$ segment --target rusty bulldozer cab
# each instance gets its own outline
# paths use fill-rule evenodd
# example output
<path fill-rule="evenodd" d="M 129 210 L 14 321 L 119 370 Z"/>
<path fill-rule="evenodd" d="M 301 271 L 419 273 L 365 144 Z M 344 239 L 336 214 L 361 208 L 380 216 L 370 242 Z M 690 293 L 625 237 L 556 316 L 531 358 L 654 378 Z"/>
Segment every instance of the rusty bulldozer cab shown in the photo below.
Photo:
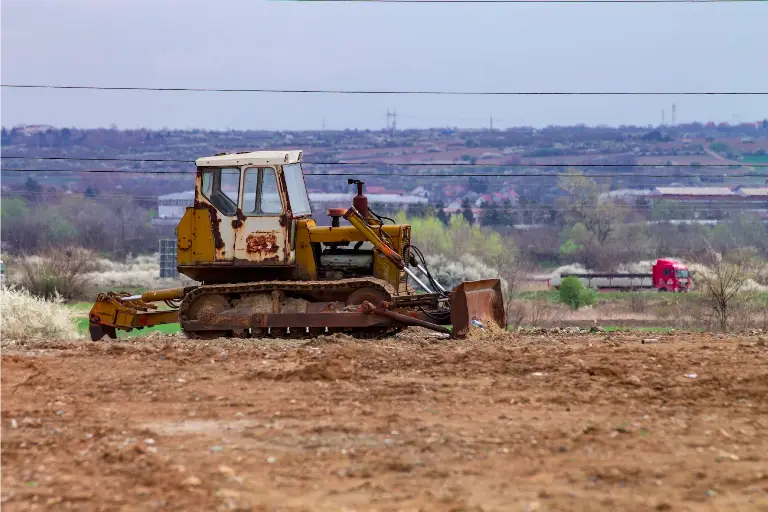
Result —
<path fill-rule="evenodd" d="M 218 155 L 197 160 L 194 206 L 187 209 L 177 228 L 179 271 L 195 280 L 207 283 L 222 283 L 269 279 L 294 279 L 296 259 L 295 253 L 297 225 L 300 220 L 310 217 L 311 212 L 301 167 L 301 151 L 263 152 Z"/>
<path fill-rule="evenodd" d="M 347 180 L 358 189 L 351 207 L 330 209 L 331 226 L 318 226 L 312 216 L 303 174 L 301 151 L 263 151 L 219 155 L 197 159 L 194 205 L 187 208 L 177 228 L 177 264 L 179 272 L 202 284 L 198 286 L 147 292 L 138 296 L 111 292 L 100 294 L 90 314 L 92 338 L 115 337 L 116 329 L 128 330 L 177 321 L 191 337 L 299 337 L 331 332 L 384 334 L 411 324 L 459 336 L 466 335 L 473 320 L 481 324 L 493 322 L 504 328 L 506 322 L 499 279 L 463 283 L 449 292 L 432 275 L 421 252 L 411 244 L 411 228 L 407 225 L 388 224 L 368 207 L 363 181 Z M 170 309 L 160 311 L 154 303 L 164 301 Z"/>

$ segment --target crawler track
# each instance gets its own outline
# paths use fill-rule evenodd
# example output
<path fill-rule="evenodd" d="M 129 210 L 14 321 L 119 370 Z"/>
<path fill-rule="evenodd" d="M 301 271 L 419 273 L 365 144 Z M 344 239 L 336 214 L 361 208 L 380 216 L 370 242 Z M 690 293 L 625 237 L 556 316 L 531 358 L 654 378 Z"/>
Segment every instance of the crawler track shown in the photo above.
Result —
<path fill-rule="evenodd" d="M 328 333 L 344 332 L 363 337 L 377 337 L 393 334 L 399 328 L 389 320 L 361 314 L 358 307 L 364 300 L 377 303 L 393 301 L 395 289 L 385 281 L 373 278 L 353 278 L 333 281 L 274 281 L 213 285 L 204 285 L 187 294 L 180 306 L 179 315 L 182 328 L 187 335 L 194 338 L 213 338 L 222 336 L 288 338 L 306 338 Z"/>

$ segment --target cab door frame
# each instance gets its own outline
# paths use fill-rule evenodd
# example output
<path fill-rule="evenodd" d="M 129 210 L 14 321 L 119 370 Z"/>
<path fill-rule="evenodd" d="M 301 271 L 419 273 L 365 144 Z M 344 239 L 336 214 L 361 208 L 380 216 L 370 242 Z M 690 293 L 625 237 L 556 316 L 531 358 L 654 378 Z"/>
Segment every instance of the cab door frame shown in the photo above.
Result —
<path fill-rule="evenodd" d="M 241 167 L 240 193 L 236 218 L 231 222 L 234 233 L 234 258 L 236 264 L 290 265 L 289 225 L 284 220 L 291 216 L 286 215 L 288 208 L 283 181 L 277 165 L 253 165 L 249 164 Z M 270 170 L 274 177 L 274 184 L 280 205 L 280 212 L 269 211 L 264 212 L 264 178 Z M 249 177 L 256 173 L 256 190 L 251 192 L 253 181 Z M 246 203 L 246 195 L 253 193 L 254 204 Z"/>

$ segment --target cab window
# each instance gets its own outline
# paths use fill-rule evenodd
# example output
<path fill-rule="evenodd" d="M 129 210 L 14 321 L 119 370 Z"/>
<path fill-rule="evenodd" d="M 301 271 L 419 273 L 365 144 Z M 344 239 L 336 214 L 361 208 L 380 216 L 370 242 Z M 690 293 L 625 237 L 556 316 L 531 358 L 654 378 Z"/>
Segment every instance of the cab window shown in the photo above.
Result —
<path fill-rule="evenodd" d="M 245 175 L 243 205 L 243 212 L 246 216 L 267 215 L 279 215 L 282 211 L 282 205 L 279 194 L 277 180 L 274 168 L 248 168 Z"/>
<path fill-rule="evenodd" d="M 287 188 L 287 192 L 291 207 L 293 216 L 296 217 L 311 214 L 311 210 L 310 203 L 307 192 L 300 163 L 287 164 L 283 166 L 283 171 Z"/>
<path fill-rule="evenodd" d="M 213 204 L 216 209 L 226 216 L 234 216 L 237 210 L 237 206 L 239 198 L 240 174 L 240 168 L 222 168 L 203 171 L 202 177 L 201 190 L 203 195 Z"/>

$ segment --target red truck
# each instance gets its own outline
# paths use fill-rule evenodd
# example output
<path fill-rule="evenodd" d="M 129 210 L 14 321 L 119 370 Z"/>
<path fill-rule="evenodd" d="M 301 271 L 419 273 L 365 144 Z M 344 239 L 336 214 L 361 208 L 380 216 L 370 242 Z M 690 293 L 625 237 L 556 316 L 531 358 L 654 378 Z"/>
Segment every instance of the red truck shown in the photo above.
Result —
<path fill-rule="evenodd" d="M 563 273 L 551 280 L 551 285 L 558 289 L 562 278 L 570 276 L 576 276 L 586 285 L 597 289 L 610 290 L 650 289 L 654 288 L 660 291 L 681 292 L 687 292 L 691 290 L 692 284 L 692 275 L 686 266 L 678 261 L 670 259 L 659 259 L 652 266 L 652 272 L 648 274 L 614 273 Z"/>

